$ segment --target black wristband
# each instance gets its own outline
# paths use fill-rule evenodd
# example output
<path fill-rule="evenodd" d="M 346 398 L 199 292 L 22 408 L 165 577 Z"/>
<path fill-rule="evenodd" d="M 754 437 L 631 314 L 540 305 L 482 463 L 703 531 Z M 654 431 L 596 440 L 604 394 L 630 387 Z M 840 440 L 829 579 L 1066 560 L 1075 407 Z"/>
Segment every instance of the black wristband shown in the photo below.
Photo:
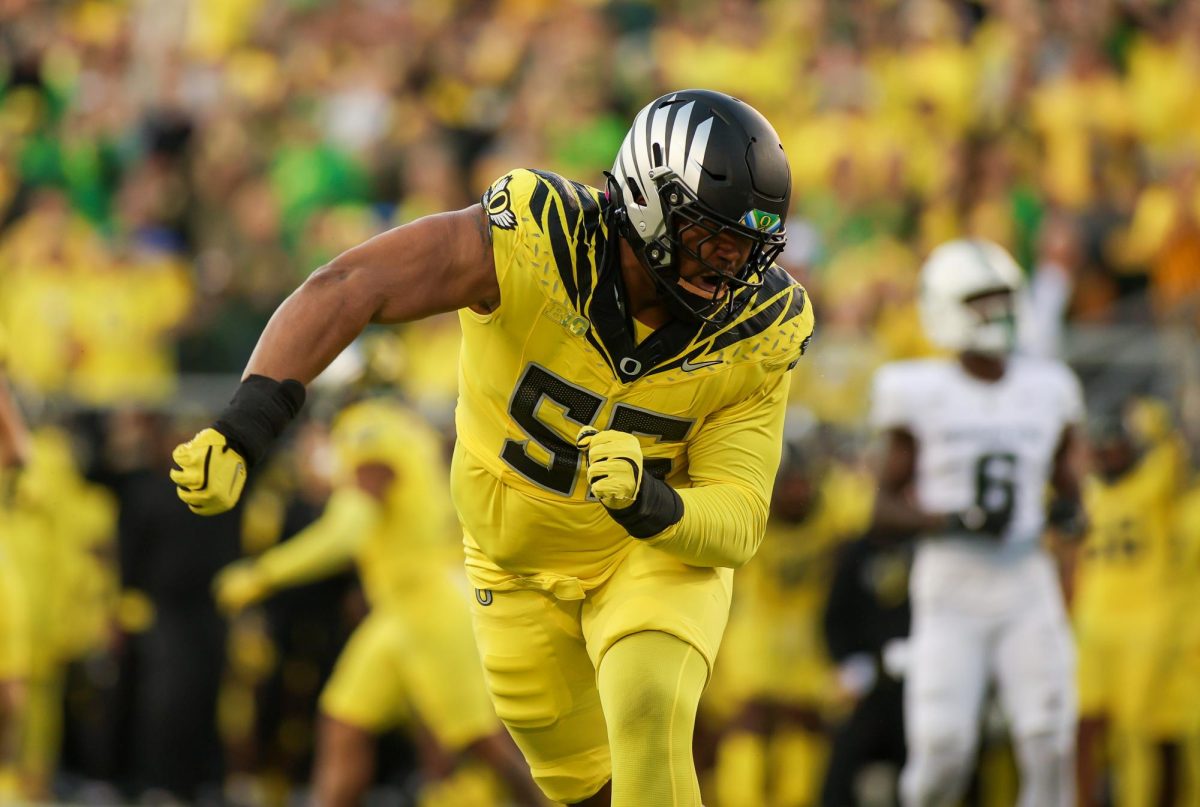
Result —
<path fill-rule="evenodd" d="M 1076 540 L 1083 537 L 1088 529 L 1088 522 L 1080 500 L 1076 498 L 1058 498 L 1053 501 L 1047 511 L 1047 523 L 1064 537 Z"/>
<path fill-rule="evenodd" d="M 242 456 L 250 467 L 257 466 L 273 442 L 299 412 L 305 400 L 305 387 L 298 381 L 289 378 L 281 382 L 261 375 L 251 375 L 242 382 L 226 409 L 222 411 L 212 426 L 224 435 L 230 446 Z"/>
<path fill-rule="evenodd" d="M 681 520 L 684 512 L 683 501 L 677 492 L 664 481 L 654 476 L 646 474 L 637 498 L 631 507 L 619 509 L 606 508 L 609 515 L 633 537 L 640 539 L 649 538 L 660 533 Z"/>

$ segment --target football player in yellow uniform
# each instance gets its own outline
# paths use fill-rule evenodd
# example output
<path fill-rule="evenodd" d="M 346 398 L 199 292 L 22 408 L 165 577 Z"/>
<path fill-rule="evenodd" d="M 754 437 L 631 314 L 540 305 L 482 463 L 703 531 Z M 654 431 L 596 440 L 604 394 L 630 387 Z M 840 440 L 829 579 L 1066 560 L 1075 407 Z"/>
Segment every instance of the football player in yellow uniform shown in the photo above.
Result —
<path fill-rule="evenodd" d="M 198 514 L 231 508 L 253 463 L 303 404 L 304 386 L 370 322 L 398 322 L 459 309 L 463 335 L 452 491 L 464 534 L 477 641 L 495 709 L 516 739 L 545 795 L 568 804 L 609 804 L 620 805 L 700 805 L 691 741 L 696 708 L 725 627 L 733 570 L 751 558 L 762 539 L 781 442 L 789 375 L 813 329 L 813 313 L 804 290 L 772 263 L 782 248 L 791 187 L 789 167 L 777 134 L 757 111 L 727 95 L 695 89 L 662 96 L 639 112 L 617 158 L 605 192 L 544 172 L 514 169 L 491 185 L 478 206 L 417 220 L 354 247 L 317 272 L 280 307 L 262 335 L 235 397 L 214 424 L 177 449 L 173 474 L 181 498 Z"/>
<path fill-rule="evenodd" d="M 394 402 L 378 399 L 351 404 L 336 417 L 331 435 L 339 472 L 334 491 L 322 516 L 292 539 L 251 560 L 240 561 L 224 569 L 215 582 L 217 602 L 233 614 L 279 590 L 334 574 L 356 559 L 372 611 L 349 641 L 321 698 L 322 719 L 316 770 L 317 799 L 321 805 L 358 805 L 372 781 L 375 735 L 402 723 L 411 710 L 431 732 L 442 751 L 453 754 L 467 751 L 491 763 L 528 805 L 544 803 L 492 710 L 473 643 L 469 612 L 451 572 L 456 546 L 447 539 L 454 527 L 438 435 L 414 413 Z"/>
<path fill-rule="evenodd" d="M 1120 805 L 1173 804 L 1180 790 L 1183 740 L 1194 727 L 1194 669 L 1187 665 L 1186 586 L 1195 584 L 1180 573 L 1184 567 L 1172 529 L 1172 518 L 1186 468 L 1183 446 L 1168 426 L 1155 435 L 1140 433 L 1136 422 L 1161 405 L 1139 400 L 1120 414 L 1098 419 L 1092 428 L 1096 474 L 1087 481 L 1085 500 L 1092 525 L 1077 562 L 1073 616 L 1077 633 L 1080 725 L 1078 764 L 1081 803 L 1092 803 L 1098 792 L 1102 744 L 1111 737 Z"/>
<path fill-rule="evenodd" d="M 30 459 L 21 476 L 13 507 L 3 528 L 5 556 L 2 562 L 13 569 L 22 581 L 23 600 L 20 609 L 25 651 L 25 701 L 21 724 L 20 778 L 23 795 L 31 799 L 47 798 L 56 768 L 62 739 L 62 702 L 67 664 L 105 646 L 116 599 L 116 571 L 107 559 L 117 527 L 117 502 L 108 490 L 87 480 L 81 475 L 68 432 L 44 425 L 31 434 Z"/>
<path fill-rule="evenodd" d="M 1190 675 L 1193 686 L 1189 694 L 1193 702 L 1183 707 L 1191 716 L 1184 741 L 1184 781 L 1188 783 L 1184 793 L 1195 794 L 1200 786 L 1200 688 L 1197 684 L 1200 680 L 1200 587 L 1194 583 L 1200 578 L 1200 480 L 1193 477 L 1176 504 L 1172 518 L 1174 534 L 1182 557 L 1181 574 L 1186 582 L 1183 606 L 1186 614 L 1182 630 L 1182 643 L 1185 648 L 1185 656 L 1179 674 Z"/>
<path fill-rule="evenodd" d="M 25 641 L 29 633 L 22 629 L 25 614 L 23 581 L 10 557 L 10 545 L 0 542 L 0 799 L 15 794 L 17 787 L 15 772 L 19 741 L 20 714 L 25 700 L 25 680 L 28 672 L 30 649 Z M 10 502 L 17 474 L 28 460 L 30 448 L 30 434 L 16 402 L 10 392 L 4 369 L 8 346 L 4 328 L 0 324 L 0 535 L 12 536 Z"/>

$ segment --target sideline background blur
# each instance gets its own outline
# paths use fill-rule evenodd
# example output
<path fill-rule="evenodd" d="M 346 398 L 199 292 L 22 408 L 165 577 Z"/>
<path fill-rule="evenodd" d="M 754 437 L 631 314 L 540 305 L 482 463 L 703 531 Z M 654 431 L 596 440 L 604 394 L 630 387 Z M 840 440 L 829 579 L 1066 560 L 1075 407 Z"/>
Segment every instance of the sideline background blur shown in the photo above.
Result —
<path fill-rule="evenodd" d="M 255 793 L 281 793 L 305 779 L 315 693 L 356 614 L 350 577 L 278 598 L 263 614 L 227 629 L 207 598 L 212 572 L 241 553 L 275 541 L 317 513 L 326 492 L 318 450 L 301 449 L 237 518 L 191 524 L 164 479 L 168 449 L 226 401 L 261 329 L 280 300 L 325 260 L 383 228 L 473 202 L 492 179 L 513 167 L 541 167 L 598 185 L 636 109 L 669 88 L 704 87 L 728 91 L 757 106 L 777 127 L 793 165 L 794 203 L 784 264 L 807 285 L 817 306 L 820 333 L 793 382 L 793 398 L 820 426 L 823 448 L 852 474 L 862 473 L 868 380 L 880 362 L 927 353 L 913 307 L 917 268 L 932 245 L 968 233 L 1004 243 L 1029 273 L 1045 351 L 1067 358 L 1084 378 L 1092 412 L 1111 412 L 1136 395 L 1160 399 L 1171 438 L 1196 446 L 1200 430 L 1200 2 L 1140 0 L 696 0 L 692 2 L 261 0 L 149 0 L 134 2 L 0 0 L 0 356 L 29 421 L 40 430 L 24 501 L 55 518 L 13 517 L 0 542 L 40 545 L 39 556 L 21 562 L 27 604 L 49 636 L 35 655 L 36 776 L 63 794 L 173 792 L 185 800 L 214 797 L 231 773 L 249 774 Z M 373 369 L 443 428 L 451 424 L 457 325 L 452 317 L 372 333 L 360 349 Z M 403 783 L 408 751 L 398 746 L 380 777 Z M 336 403 L 313 402 L 314 433 Z M 60 728 L 66 736 L 61 767 L 54 762 Z"/>

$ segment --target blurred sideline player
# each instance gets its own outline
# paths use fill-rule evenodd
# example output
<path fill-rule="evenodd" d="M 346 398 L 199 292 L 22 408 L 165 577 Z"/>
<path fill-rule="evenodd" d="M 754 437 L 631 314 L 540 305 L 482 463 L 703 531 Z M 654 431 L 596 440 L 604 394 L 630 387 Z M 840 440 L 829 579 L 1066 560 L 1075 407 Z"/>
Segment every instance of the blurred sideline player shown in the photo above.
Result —
<path fill-rule="evenodd" d="M 11 503 L 18 473 L 29 459 L 29 432 L 16 401 L 10 391 L 5 370 L 8 346 L 5 329 L 0 325 L 0 799 L 15 794 L 17 787 L 15 771 L 20 739 L 19 722 L 25 698 L 25 679 L 27 675 L 29 649 L 24 642 L 28 637 L 28 632 L 19 628 L 26 615 L 23 584 L 11 559 Z"/>
<path fill-rule="evenodd" d="M 365 617 L 369 607 L 361 592 L 352 563 L 341 572 L 280 593 L 265 607 L 241 613 L 229 626 L 229 673 L 222 683 L 219 723 L 228 758 L 226 788 L 236 801 L 287 800 L 295 782 L 311 780 L 311 759 L 319 732 L 320 709 L 313 709 L 348 638 L 347 632 Z M 241 546 L 244 555 L 253 556 L 297 534 L 321 516 L 330 496 L 335 468 L 328 420 L 307 419 L 261 470 L 242 507 Z"/>
<path fill-rule="evenodd" d="M 1181 547 L 1174 538 L 1172 519 L 1186 469 L 1186 455 L 1162 403 L 1137 399 L 1116 413 L 1094 420 L 1092 434 L 1094 476 L 1088 478 L 1084 493 L 1091 527 L 1077 562 L 1073 607 L 1078 642 L 1080 715 L 1078 772 L 1080 803 L 1099 803 L 1105 753 L 1111 749 L 1115 763 L 1116 803 L 1130 807 L 1175 804 L 1181 789 L 1183 741 L 1196 724 L 1196 670 L 1186 662 L 1188 650 L 1186 586 L 1197 583 L 1187 576 Z"/>
<path fill-rule="evenodd" d="M 869 533 L 840 547 L 823 614 L 824 636 L 831 660 L 837 665 L 837 691 L 846 715 L 835 725 L 819 803 L 824 807 L 848 807 L 859 802 L 866 770 L 881 763 L 890 767 L 887 782 L 894 803 L 896 787 L 905 758 L 903 706 L 903 673 L 910 627 L 909 580 L 913 548 L 911 542 L 892 540 L 891 536 Z"/>
<path fill-rule="evenodd" d="M 1181 574 L 1189 581 L 1183 588 L 1184 600 L 1182 604 L 1184 616 L 1181 633 L 1186 652 L 1180 670 L 1180 675 L 1190 675 L 1193 682 L 1200 682 L 1200 587 L 1194 582 L 1200 579 L 1200 478 L 1193 478 L 1190 485 L 1177 502 L 1173 512 L 1172 525 L 1176 543 L 1180 553 Z M 1191 804 L 1200 798 L 1200 693 L 1193 691 L 1196 701 L 1188 710 L 1191 717 L 1184 744 L 1185 768 L 1186 772 L 1183 778 L 1184 803 Z"/>
<path fill-rule="evenodd" d="M 921 310 L 931 340 L 956 354 L 952 358 L 893 363 L 880 368 L 874 385 L 872 422 L 887 435 L 875 515 L 876 527 L 919 535 L 911 582 L 913 624 L 905 700 L 908 757 L 900 788 L 907 807 L 954 804 L 961 794 L 975 760 L 981 707 L 989 684 L 995 684 L 1017 753 L 1022 807 L 1071 807 L 1074 803 L 1073 758 L 1076 715 L 1072 640 L 1054 561 L 1041 545 L 1047 518 L 1046 485 L 1053 485 L 1052 519 L 1068 531 L 1081 523 L 1076 427 L 1084 413 L 1078 379 L 1061 363 L 1013 355 L 1017 334 L 1016 297 L 1022 283 L 1021 270 L 1002 248 L 983 240 L 959 240 L 937 247 L 922 269 Z"/>
<path fill-rule="evenodd" d="M 837 549 L 843 541 L 862 532 L 871 516 L 871 488 L 849 470 L 829 462 L 818 434 L 819 426 L 807 409 L 792 408 L 785 424 L 785 448 L 772 499 L 772 515 L 761 550 L 739 575 L 721 662 L 708 696 L 734 708 L 717 754 L 717 802 L 724 807 L 797 807 L 815 802 L 825 758 L 824 725 L 832 687 L 831 669 L 821 639 L 821 615 Z"/>
<path fill-rule="evenodd" d="M 16 576 L 19 599 L 5 616 L 5 640 L 20 647 L 20 666 L 12 668 L 23 684 L 16 732 L 18 747 L 13 763 L 20 795 L 30 799 L 47 799 L 61 748 L 64 676 L 66 664 L 106 645 L 116 601 L 116 578 L 111 563 L 106 560 L 115 534 L 117 514 L 116 503 L 107 491 L 80 476 L 68 434 L 52 427 L 40 427 L 30 436 L 29 460 L 21 474 L 14 497 L 2 518 L 4 574 Z"/>
<path fill-rule="evenodd" d="M 791 172 L 777 133 L 756 110 L 722 93 L 690 89 L 655 99 L 637 115 L 615 162 L 605 192 L 539 170 L 513 170 L 489 187 L 480 205 L 415 221 L 352 248 L 316 273 L 280 307 L 262 335 L 235 398 L 218 420 L 176 451 L 178 495 L 196 512 L 208 515 L 234 506 L 246 473 L 301 407 L 305 385 L 370 322 L 408 321 L 458 309 L 463 332 L 452 488 L 464 534 L 477 640 L 494 706 L 521 748 L 542 791 L 555 800 L 589 805 L 697 807 L 700 797 L 691 744 L 698 701 L 709 676 L 728 614 L 733 570 L 751 559 L 762 538 L 779 455 L 790 368 L 800 359 L 815 322 L 804 290 L 773 263 L 784 246 Z"/>
<path fill-rule="evenodd" d="M 319 701 L 322 715 L 315 773 L 317 801 L 326 806 L 359 804 L 373 781 L 375 736 L 402 723 L 410 710 L 431 732 L 444 753 L 475 755 L 490 764 L 526 805 L 544 804 L 516 749 L 505 735 L 487 696 L 460 585 L 455 585 L 453 523 L 439 436 L 414 413 L 394 402 L 377 399 L 352 404 L 339 413 L 331 430 L 337 470 L 334 490 L 321 517 L 294 537 L 257 557 L 228 567 L 215 580 L 218 603 L 229 612 L 237 612 L 279 590 L 326 576 L 356 560 L 372 610 L 348 642 Z"/>

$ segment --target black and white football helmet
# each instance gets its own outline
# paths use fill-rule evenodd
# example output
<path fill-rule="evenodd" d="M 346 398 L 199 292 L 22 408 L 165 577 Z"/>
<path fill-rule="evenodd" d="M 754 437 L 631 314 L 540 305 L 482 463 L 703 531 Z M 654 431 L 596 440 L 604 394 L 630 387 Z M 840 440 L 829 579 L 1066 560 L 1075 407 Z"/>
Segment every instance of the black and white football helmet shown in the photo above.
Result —
<path fill-rule="evenodd" d="M 1001 245 L 982 239 L 958 239 L 943 244 L 934 249 L 922 267 L 919 294 L 919 310 L 927 336 L 935 345 L 956 353 L 968 351 L 989 355 L 1003 355 L 1013 352 L 1017 347 L 1023 312 L 1018 296 L 1024 284 L 1023 272 L 1011 256 Z M 1007 293 L 1006 303 L 986 317 L 971 304 L 973 299 L 997 293 Z"/>
<path fill-rule="evenodd" d="M 790 169 L 779 137 L 768 121 L 752 107 L 726 94 L 703 90 L 687 90 L 670 93 L 651 102 L 637 115 L 619 151 L 609 179 L 608 191 L 619 220 L 620 230 L 651 275 L 660 294 L 677 316 L 708 322 L 722 322 L 733 316 L 751 295 L 736 293 L 742 288 L 754 288 L 786 244 L 785 223 L 791 195 Z M 705 243 L 727 232 L 749 240 L 752 245 L 746 263 L 734 272 L 704 262 L 699 255 Z M 707 277 L 715 287 L 711 294 L 697 294 L 679 286 L 679 259 L 684 252 L 713 270 Z M 681 240 L 681 231 L 692 225 L 707 233 L 690 249 Z"/>

